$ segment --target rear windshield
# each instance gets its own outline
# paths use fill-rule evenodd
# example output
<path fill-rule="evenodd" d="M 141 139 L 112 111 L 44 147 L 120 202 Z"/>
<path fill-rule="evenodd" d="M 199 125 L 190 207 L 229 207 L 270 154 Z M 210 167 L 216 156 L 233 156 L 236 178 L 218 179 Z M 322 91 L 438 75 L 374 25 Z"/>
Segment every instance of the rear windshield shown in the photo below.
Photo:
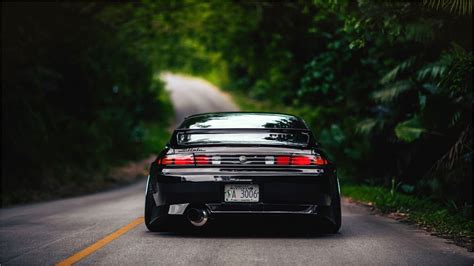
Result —
<path fill-rule="evenodd" d="M 178 145 L 184 145 L 229 144 L 245 144 L 268 145 L 300 146 L 306 146 L 309 141 L 309 135 L 307 132 L 287 133 L 257 132 L 211 133 L 195 133 L 179 132 L 177 135 L 177 141 Z"/>
<path fill-rule="evenodd" d="M 179 127 L 179 129 L 208 129 L 243 128 L 266 129 L 272 129 L 276 128 L 285 129 L 308 129 L 302 120 L 290 115 L 265 113 L 214 113 L 212 114 L 206 114 L 200 115 L 186 119 Z"/>

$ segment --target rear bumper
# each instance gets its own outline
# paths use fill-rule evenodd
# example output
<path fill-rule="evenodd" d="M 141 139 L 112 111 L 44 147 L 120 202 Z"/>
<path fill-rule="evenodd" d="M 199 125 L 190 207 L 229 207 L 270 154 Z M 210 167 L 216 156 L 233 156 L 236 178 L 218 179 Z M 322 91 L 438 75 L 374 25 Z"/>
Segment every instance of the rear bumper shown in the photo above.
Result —
<path fill-rule="evenodd" d="M 187 203 L 198 204 L 207 204 L 212 203 L 224 206 L 228 205 L 224 200 L 224 186 L 227 184 L 255 184 L 259 186 L 260 195 L 258 203 L 250 204 L 236 204 L 239 206 L 247 206 L 251 209 L 266 204 L 308 204 L 322 206 L 329 206 L 331 203 L 331 190 L 328 183 L 323 180 L 308 182 L 301 182 L 295 183 L 282 180 L 272 180 L 272 182 L 265 182 L 265 180 L 258 180 L 256 177 L 251 179 L 215 182 L 189 182 L 163 183 L 157 182 L 154 187 L 156 192 L 155 201 L 157 206 L 163 205 Z"/>
<path fill-rule="evenodd" d="M 215 204 L 205 204 L 206 208 L 210 213 L 215 215 L 224 214 L 317 214 L 317 205 L 311 204 L 280 204 L 258 203 L 253 204 L 245 203 L 217 203 Z"/>
<path fill-rule="evenodd" d="M 317 214 L 320 207 L 327 207 L 331 205 L 332 197 L 337 189 L 331 181 L 335 177 L 328 175 L 314 176 L 217 176 L 204 178 L 188 176 L 184 178 L 179 176 L 160 175 L 150 181 L 155 205 L 161 209 L 160 214 L 182 214 L 190 206 L 206 207 L 211 214 L 230 214 L 234 213 L 251 214 L 279 213 L 284 214 Z M 259 186 L 259 201 L 254 203 L 238 203 L 224 202 L 224 188 L 226 184 L 253 184 Z M 178 207 L 180 211 L 173 211 Z M 216 181 L 208 181 L 212 178 Z"/>

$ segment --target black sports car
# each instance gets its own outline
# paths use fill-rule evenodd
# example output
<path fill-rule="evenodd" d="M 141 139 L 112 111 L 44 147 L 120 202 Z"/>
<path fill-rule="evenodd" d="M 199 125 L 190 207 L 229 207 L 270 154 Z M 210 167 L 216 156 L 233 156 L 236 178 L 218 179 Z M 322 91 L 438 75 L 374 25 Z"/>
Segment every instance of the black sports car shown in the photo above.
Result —
<path fill-rule="evenodd" d="M 292 115 L 272 113 L 227 112 L 199 114 L 187 117 L 174 132 L 169 143 L 152 164 L 146 187 L 145 208 L 145 224 L 150 231 L 161 231 L 168 227 L 173 219 L 186 220 L 195 227 L 205 226 L 210 219 L 236 214 L 249 215 L 271 215 L 302 216 L 326 221 L 324 228 L 329 233 L 337 233 L 341 225 L 341 210 L 339 185 L 334 165 L 329 161 L 303 120 Z"/>

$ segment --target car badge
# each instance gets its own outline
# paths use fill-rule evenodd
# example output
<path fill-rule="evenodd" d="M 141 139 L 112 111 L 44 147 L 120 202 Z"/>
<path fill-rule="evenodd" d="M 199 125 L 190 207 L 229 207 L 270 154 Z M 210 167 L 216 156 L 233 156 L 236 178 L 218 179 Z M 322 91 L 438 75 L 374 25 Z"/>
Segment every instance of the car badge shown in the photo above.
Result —
<path fill-rule="evenodd" d="M 247 160 L 246 156 L 241 156 L 240 155 L 239 160 L 241 163 L 245 163 Z"/>

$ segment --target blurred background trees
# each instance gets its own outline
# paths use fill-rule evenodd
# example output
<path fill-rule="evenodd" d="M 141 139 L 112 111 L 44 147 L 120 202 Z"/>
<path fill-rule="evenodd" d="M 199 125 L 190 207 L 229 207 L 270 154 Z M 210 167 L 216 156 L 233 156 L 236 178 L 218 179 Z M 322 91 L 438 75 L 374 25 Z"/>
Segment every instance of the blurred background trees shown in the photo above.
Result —
<path fill-rule="evenodd" d="M 127 17 L 132 5 L 126 4 L 114 5 L 103 3 L 70 2 L 28 3 L 2 2 L 2 203 L 18 202 L 40 198 L 44 195 L 70 193 L 81 191 L 103 179 L 108 168 L 129 159 L 142 158 L 144 151 L 142 122 L 149 120 L 156 121 L 165 120 L 167 114 L 159 100 L 162 84 L 153 80 L 153 60 L 147 56 L 148 49 L 141 41 L 140 23 L 132 24 Z"/>
<path fill-rule="evenodd" d="M 92 169 L 115 160 L 137 157 L 142 149 L 140 121 L 160 119 L 165 103 L 160 102 L 161 83 L 152 80 L 153 74 L 163 69 L 201 75 L 231 92 L 248 96 L 258 101 L 270 102 L 276 111 L 282 106 L 303 117 L 311 126 L 316 136 L 337 163 L 344 181 L 390 186 L 407 193 L 430 197 L 463 210 L 472 208 L 472 1 L 426 1 L 420 2 L 315 0 L 311 1 L 181 1 L 146 1 L 109 4 L 61 3 L 28 5 L 2 4 L 2 137 L 3 177 L 16 173 L 15 186 L 30 182 L 32 175 L 47 177 L 52 166 L 71 169 L 75 167 Z M 57 182 L 38 177 L 33 182 Z M 65 178 L 64 169 L 59 169 L 59 178 Z"/>
<path fill-rule="evenodd" d="M 406 193 L 422 195 L 455 206 L 461 210 L 472 209 L 472 1 L 377 2 L 369 1 L 315 1 L 263 2 L 211 1 L 199 4 L 195 1 L 183 2 L 174 14 L 179 29 L 185 30 L 180 34 L 179 43 L 186 52 L 186 64 L 177 64 L 177 70 L 205 76 L 230 91 L 249 96 L 254 99 L 273 103 L 275 112 L 282 109 L 276 106 L 288 106 L 290 111 L 300 115 L 311 125 L 317 137 L 329 151 L 340 167 L 340 174 L 345 181 L 388 186 Z"/>

